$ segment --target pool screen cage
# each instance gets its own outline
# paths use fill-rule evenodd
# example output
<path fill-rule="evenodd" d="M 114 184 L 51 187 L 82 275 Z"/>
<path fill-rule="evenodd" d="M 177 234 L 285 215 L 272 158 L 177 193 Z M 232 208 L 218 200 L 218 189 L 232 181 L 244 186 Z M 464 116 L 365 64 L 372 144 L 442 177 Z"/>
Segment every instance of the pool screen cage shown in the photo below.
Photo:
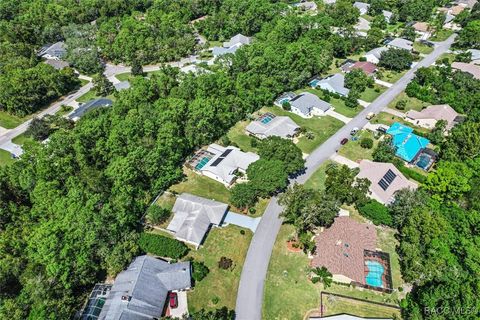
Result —
<path fill-rule="evenodd" d="M 383 287 L 379 287 L 367 285 L 368 284 L 363 284 L 363 287 L 370 289 L 388 293 L 393 293 L 393 288 L 392 277 L 390 261 L 390 257 L 388 253 L 380 251 L 373 251 L 364 249 L 364 274 L 366 278 L 370 271 L 365 261 L 375 261 L 383 265 L 384 269 L 384 274 L 383 272 L 382 279 Z"/>

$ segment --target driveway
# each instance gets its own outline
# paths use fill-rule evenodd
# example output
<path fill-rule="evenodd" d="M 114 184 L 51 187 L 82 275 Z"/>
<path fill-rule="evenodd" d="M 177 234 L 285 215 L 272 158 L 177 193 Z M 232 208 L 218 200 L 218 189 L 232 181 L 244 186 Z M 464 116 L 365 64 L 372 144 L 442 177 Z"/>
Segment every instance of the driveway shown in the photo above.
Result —
<path fill-rule="evenodd" d="M 353 118 L 350 118 L 338 113 L 331 109 L 330 109 L 324 113 L 335 118 L 345 123 L 347 123 Z"/>
<path fill-rule="evenodd" d="M 277 202 L 275 196 L 269 203 L 251 242 L 242 271 L 236 302 L 236 319 L 243 320 L 258 320 L 262 318 L 262 308 L 264 287 L 268 266 L 275 240 L 282 222 L 279 216 L 283 209 Z M 340 141 L 345 137 L 349 136 L 350 131 L 355 127 L 363 128 L 367 123 L 366 116 L 371 112 L 377 113 L 384 109 L 396 96 L 402 92 L 413 78 L 418 68 L 430 66 L 438 57 L 449 49 L 455 38 L 454 34 L 435 48 L 435 50 L 413 67 L 399 80 L 335 134 L 310 154 L 306 161 L 306 173 L 290 181 L 304 184 L 322 163 L 328 159 L 340 146 Z"/>
<path fill-rule="evenodd" d="M 383 111 L 390 114 L 398 117 L 403 118 L 405 117 L 405 114 L 401 112 L 394 109 L 389 108 L 385 108 Z"/>
<path fill-rule="evenodd" d="M 0 149 L 2 149 L 9 152 L 17 157 L 21 156 L 23 154 L 23 150 L 21 146 L 13 143 L 14 142 L 8 141 L 0 145 Z"/>
<path fill-rule="evenodd" d="M 177 293 L 178 303 L 178 307 L 174 309 L 170 308 L 170 306 L 168 306 L 169 310 L 169 313 L 170 317 L 179 319 L 183 319 L 183 315 L 188 315 L 187 291 L 174 291 Z"/>
<path fill-rule="evenodd" d="M 231 224 L 248 229 L 250 229 L 254 234 L 256 230 L 259 223 L 261 219 L 261 217 L 253 218 L 246 215 L 240 214 L 233 212 L 229 211 L 226 215 L 222 225 L 226 225 Z"/>
<path fill-rule="evenodd" d="M 352 169 L 357 168 L 359 167 L 359 163 L 358 163 L 347 158 L 338 154 L 333 154 L 330 158 L 334 161 L 340 164 L 345 165 L 350 168 Z"/>

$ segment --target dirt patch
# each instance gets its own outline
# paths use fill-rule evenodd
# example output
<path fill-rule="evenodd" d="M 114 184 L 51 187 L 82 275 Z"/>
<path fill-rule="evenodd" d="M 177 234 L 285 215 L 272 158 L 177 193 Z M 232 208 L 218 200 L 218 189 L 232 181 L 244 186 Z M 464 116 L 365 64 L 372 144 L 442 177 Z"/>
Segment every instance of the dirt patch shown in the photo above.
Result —
<path fill-rule="evenodd" d="M 299 247 L 299 243 L 296 241 L 287 241 L 287 247 L 288 251 L 293 252 L 300 252 L 303 250 Z"/>

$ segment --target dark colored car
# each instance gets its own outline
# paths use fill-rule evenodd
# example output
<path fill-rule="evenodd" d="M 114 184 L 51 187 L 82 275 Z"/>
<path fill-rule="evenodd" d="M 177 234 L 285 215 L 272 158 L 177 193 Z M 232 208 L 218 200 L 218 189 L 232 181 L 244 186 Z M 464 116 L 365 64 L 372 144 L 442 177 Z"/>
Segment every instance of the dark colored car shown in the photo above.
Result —
<path fill-rule="evenodd" d="M 344 145 L 349 141 L 347 140 L 349 139 L 345 138 L 343 139 L 342 139 L 340 143 L 342 144 L 340 145 Z"/>
<path fill-rule="evenodd" d="M 175 292 L 170 292 L 169 295 L 169 307 L 173 309 L 178 307 L 178 300 L 177 293 Z"/>

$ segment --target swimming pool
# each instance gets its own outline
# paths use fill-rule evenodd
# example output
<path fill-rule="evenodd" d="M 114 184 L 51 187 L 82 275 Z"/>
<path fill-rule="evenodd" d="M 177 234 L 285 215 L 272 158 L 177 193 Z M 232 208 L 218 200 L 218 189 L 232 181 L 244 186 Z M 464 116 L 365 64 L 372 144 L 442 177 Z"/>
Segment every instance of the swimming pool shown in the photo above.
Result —
<path fill-rule="evenodd" d="M 198 163 L 195 167 L 195 169 L 200 170 L 210 161 L 210 158 L 208 157 L 203 157 Z"/>
<path fill-rule="evenodd" d="M 311 81 L 310 80 L 309 85 L 314 88 L 318 85 L 318 84 L 320 81 L 319 79 L 315 79 Z"/>
<path fill-rule="evenodd" d="M 366 284 L 370 286 L 383 288 L 383 282 L 382 278 L 384 271 L 384 266 L 378 262 L 376 261 L 370 261 L 368 260 L 364 262 L 367 266 L 369 271 L 365 279 Z"/>
<path fill-rule="evenodd" d="M 264 124 L 266 124 L 270 122 L 273 118 L 268 116 L 265 117 L 260 121 Z"/>
<path fill-rule="evenodd" d="M 427 170 L 429 166 L 431 159 L 431 158 L 429 155 L 425 154 L 421 154 L 419 157 L 418 161 L 416 163 L 417 166 L 425 170 Z"/>

